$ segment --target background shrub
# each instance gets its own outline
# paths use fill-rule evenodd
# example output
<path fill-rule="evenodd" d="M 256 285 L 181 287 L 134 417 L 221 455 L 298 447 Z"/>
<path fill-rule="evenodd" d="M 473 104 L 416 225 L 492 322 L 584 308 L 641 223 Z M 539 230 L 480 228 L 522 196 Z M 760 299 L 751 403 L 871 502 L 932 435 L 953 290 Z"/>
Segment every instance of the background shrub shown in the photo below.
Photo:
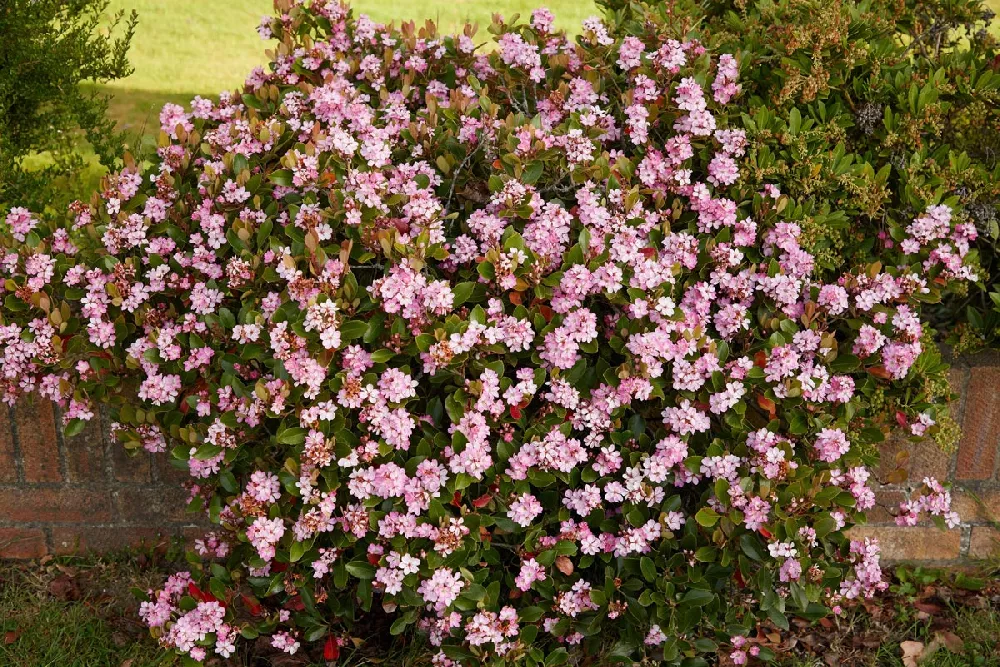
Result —
<path fill-rule="evenodd" d="M 903 0 L 762 2 L 678 2 L 671 10 L 699 28 L 716 48 L 739 54 L 747 114 L 735 123 L 746 130 L 751 144 L 740 177 L 756 183 L 773 182 L 802 204 L 803 245 L 816 255 L 820 270 L 836 272 L 843 262 L 878 257 L 884 244 L 899 242 L 891 223 L 912 217 L 928 192 L 941 191 L 957 195 L 980 233 L 972 261 L 979 266 L 980 283 L 949 296 L 928 314 L 941 336 L 962 353 L 995 344 L 998 323 L 989 291 L 999 281 L 996 254 L 1000 184 L 997 156 L 1000 139 L 997 40 L 989 31 L 994 13 L 980 1 Z M 628 18 L 631 3 L 615 0 L 599 3 Z"/>
<path fill-rule="evenodd" d="M 106 115 L 107 99 L 79 87 L 80 82 L 107 82 L 131 74 L 126 55 L 137 20 L 134 11 L 128 19 L 120 12 L 112 17 L 106 15 L 108 0 L 7 0 L 0 9 L 0 97 L 0 211 L 19 204 L 39 209 L 51 205 L 65 206 L 79 189 L 75 179 L 86 164 L 79 149 L 82 140 L 87 142 L 103 166 L 112 169 L 123 151 L 123 139 Z M 39 164 L 25 165 L 33 157 Z M 111 36 L 121 27 L 121 36 Z"/>

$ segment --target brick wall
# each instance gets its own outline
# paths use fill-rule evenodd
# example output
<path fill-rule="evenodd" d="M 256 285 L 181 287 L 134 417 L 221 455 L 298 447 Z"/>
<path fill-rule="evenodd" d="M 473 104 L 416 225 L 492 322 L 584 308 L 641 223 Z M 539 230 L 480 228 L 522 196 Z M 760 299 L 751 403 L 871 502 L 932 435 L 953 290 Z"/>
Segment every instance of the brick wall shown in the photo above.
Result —
<path fill-rule="evenodd" d="M 105 550 L 192 530 L 192 517 L 184 512 L 183 474 L 168 466 L 165 455 L 126 456 L 123 449 L 104 438 L 97 423 L 72 439 L 64 439 L 54 424 L 57 416 L 47 401 L 23 401 L 10 411 L 0 410 L 0 556 L 32 557 L 50 553 L 62 554 L 87 549 Z M 997 459 L 1000 448 L 1000 354 L 990 353 L 956 361 L 952 373 L 953 388 L 961 394 L 952 414 L 963 427 L 963 436 L 956 452 L 948 456 L 931 443 L 890 442 L 885 446 L 879 478 L 885 479 L 896 466 L 896 453 L 907 449 L 911 454 L 902 466 L 908 471 L 908 483 L 886 486 L 879 492 L 878 507 L 869 514 L 870 524 L 853 529 L 856 536 L 878 536 L 887 559 L 947 563 L 988 556 L 1000 538 L 1000 532 L 991 527 L 991 519 L 1000 521 L 1000 482 Z M 896 528 L 890 513 L 905 496 L 909 483 L 919 483 L 925 475 L 953 482 L 954 505 L 964 522 L 962 529 L 943 532 L 932 526 Z"/>
<path fill-rule="evenodd" d="M 1000 479 L 997 462 L 1000 449 L 1000 354 L 990 352 L 952 360 L 951 385 L 961 396 L 952 406 L 952 417 L 962 426 L 962 437 L 955 452 L 949 455 L 943 452 L 932 442 L 914 444 L 904 440 L 891 442 L 881 450 L 883 464 L 878 476 L 885 480 L 895 467 L 907 469 L 907 483 L 884 486 L 877 494 L 877 507 L 869 513 L 869 525 L 854 528 L 853 536 L 874 536 L 879 538 L 885 558 L 892 561 L 907 560 L 941 563 L 966 562 L 1000 552 L 1000 532 L 992 526 L 1000 522 Z M 910 485 L 919 485 L 926 475 L 952 482 L 953 507 L 963 521 L 963 527 L 945 532 L 933 526 L 896 527 L 890 512 L 904 500 Z M 899 467 L 895 461 L 897 452 L 909 451 L 909 458 Z"/>
<path fill-rule="evenodd" d="M 95 422 L 74 438 L 65 438 L 56 426 L 58 416 L 50 402 L 37 398 L 21 400 L 14 408 L 0 407 L 0 556 L 22 558 L 96 550 L 101 551 L 159 541 L 173 535 L 181 535 L 192 526 L 192 517 L 184 511 L 186 495 L 179 482 L 185 476 L 169 466 L 165 457 L 145 453 L 132 457 L 102 434 L 107 426 Z"/>

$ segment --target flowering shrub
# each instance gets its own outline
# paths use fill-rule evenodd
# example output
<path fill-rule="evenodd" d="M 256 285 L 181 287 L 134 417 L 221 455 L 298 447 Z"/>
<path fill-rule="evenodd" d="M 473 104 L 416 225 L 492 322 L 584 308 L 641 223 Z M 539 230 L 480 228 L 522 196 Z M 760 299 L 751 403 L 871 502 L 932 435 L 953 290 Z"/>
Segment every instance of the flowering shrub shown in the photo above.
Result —
<path fill-rule="evenodd" d="M 191 500 L 220 527 L 195 546 L 210 564 L 174 576 L 142 605 L 142 616 L 162 643 L 194 661 L 232 653 L 237 637 L 267 636 L 275 648 L 336 658 L 353 627 L 383 610 L 397 635 L 412 626 L 436 648 L 435 665 L 562 664 L 577 650 L 620 662 L 647 656 L 672 663 L 725 649 L 734 663 L 770 656 L 754 633 L 759 619 L 787 629 L 789 614 L 813 619 L 883 588 L 876 543 L 850 541 L 843 532 L 874 504 L 872 472 L 884 434 L 898 424 L 918 435 L 933 427 L 941 398 L 927 389 L 947 370 L 925 338 L 921 305 L 971 277 L 966 257 L 977 232 L 947 191 L 927 192 L 920 214 L 899 223 L 900 242 L 875 262 L 841 266 L 832 280 L 818 278 L 815 257 L 800 243 L 803 205 L 772 184 L 751 188 L 740 177 L 747 150 L 737 57 L 712 53 L 659 12 L 642 22 L 588 19 L 576 43 L 554 30 L 548 11 L 490 26 L 496 48 L 478 48 L 475 32 L 440 37 L 433 26 L 386 28 L 334 2 L 277 0 L 278 17 L 262 22 L 261 35 L 279 40 L 271 71 L 255 70 L 240 93 L 163 108 L 159 161 L 145 172 L 131 162 L 65 223 L 15 208 L 5 220 L 2 386 L 7 403 L 32 390 L 59 403 L 70 434 L 108 405 L 116 438 L 129 450 L 166 451 L 192 475 Z M 947 490 L 928 478 L 926 494 L 901 507 L 901 524 L 925 514 L 953 525 Z"/>

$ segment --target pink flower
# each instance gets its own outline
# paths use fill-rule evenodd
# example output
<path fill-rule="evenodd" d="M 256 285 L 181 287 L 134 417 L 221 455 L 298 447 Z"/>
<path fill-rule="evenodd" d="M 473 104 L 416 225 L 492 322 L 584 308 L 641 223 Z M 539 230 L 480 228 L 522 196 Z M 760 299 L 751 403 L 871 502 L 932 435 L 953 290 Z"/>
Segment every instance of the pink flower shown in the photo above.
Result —
<path fill-rule="evenodd" d="M 461 575 L 446 567 L 437 569 L 430 579 L 423 580 L 417 589 L 417 593 L 421 595 L 426 602 L 433 604 L 435 611 L 440 614 L 446 610 L 458 597 L 465 584 L 461 579 Z"/>
<path fill-rule="evenodd" d="M 295 654 L 300 647 L 300 643 L 288 632 L 281 631 L 274 634 L 272 637 L 271 645 L 275 648 L 279 649 L 290 655 Z"/>
<path fill-rule="evenodd" d="M 546 580 L 545 568 L 539 564 L 534 558 L 530 558 L 522 563 L 519 573 L 515 580 L 515 584 L 521 591 L 528 591 L 535 582 Z"/>
<path fill-rule="evenodd" d="M 10 232 L 14 239 L 21 243 L 25 242 L 27 236 L 38 224 L 37 220 L 30 211 L 22 207 L 12 207 L 6 216 L 5 221 L 9 228 Z"/>
<path fill-rule="evenodd" d="M 832 463 L 837 461 L 850 450 L 850 444 L 847 439 L 845 434 L 839 429 L 825 428 L 821 430 L 814 443 L 814 447 L 820 460 L 825 462 Z"/>
<path fill-rule="evenodd" d="M 653 624 L 650 628 L 644 641 L 645 645 L 657 646 L 665 642 L 667 638 L 658 624 Z"/>
<path fill-rule="evenodd" d="M 622 44 L 619 49 L 619 55 L 617 63 L 623 70 L 629 70 L 634 69 L 640 66 L 645 47 L 642 41 L 636 37 L 629 36 L 624 39 Z"/>
<path fill-rule="evenodd" d="M 280 483 L 278 478 L 275 474 L 260 471 L 256 471 L 251 476 L 246 488 L 246 493 L 257 501 L 265 504 L 269 504 L 277 501 L 280 497 Z"/>
<path fill-rule="evenodd" d="M 541 505 L 533 495 L 529 494 L 523 494 L 510 504 L 510 508 L 507 513 L 508 518 L 523 527 L 529 526 L 538 515 L 542 513 L 543 509 Z"/>

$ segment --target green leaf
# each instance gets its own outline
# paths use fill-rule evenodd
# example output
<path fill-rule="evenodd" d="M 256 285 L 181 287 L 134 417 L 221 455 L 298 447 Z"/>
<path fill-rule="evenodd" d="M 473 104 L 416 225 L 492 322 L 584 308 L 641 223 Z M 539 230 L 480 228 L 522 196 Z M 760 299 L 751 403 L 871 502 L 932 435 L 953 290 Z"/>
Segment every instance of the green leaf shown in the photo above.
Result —
<path fill-rule="evenodd" d="M 392 624 L 390 628 L 390 634 L 393 636 L 398 636 L 404 632 L 408 623 L 405 617 L 400 617 L 395 620 Z"/>
<path fill-rule="evenodd" d="M 236 322 L 235 316 L 233 314 L 228 308 L 221 308 L 218 313 L 220 321 L 226 329 L 231 329 L 235 326 Z"/>
<path fill-rule="evenodd" d="M 305 429 L 297 427 L 293 427 L 285 429 L 277 434 L 276 441 L 280 444 L 295 445 L 304 443 L 308 431 Z"/>
<path fill-rule="evenodd" d="M 717 651 L 718 647 L 715 642 L 708 638 L 702 638 L 695 641 L 694 644 L 695 648 L 700 652 L 707 653 Z"/>
<path fill-rule="evenodd" d="M 771 621 L 778 627 L 787 631 L 790 627 L 787 617 L 777 609 L 772 608 L 768 610 L 767 614 Z"/>
<path fill-rule="evenodd" d="M 355 320 L 343 322 L 340 328 L 340 332 L 342 341 L 348 341 L 363 337 L 368 330 L 368 323 Z"/>
<path fill-rule="evenodd" d="M 829 364 L 831 370 L 838 373 L 844 373 L 852 371 L 856 369 L 860 366 L 860 360 L 857 356 L 850 354 L 841 354 Z"/>
<path fill-rule="evenodd" d="M 682 606 L 691 606 L 700 607 L 708 604 L 717 597 L 711 591 L 694 588 L 689 590 L 682 598 L 680 602 Z"/>
<path fill-rule="evenodd" d="M 644 556 L 640 559 L 640 567 L 643 577 L 649 582 L 654 582 L 657 574 L 655 564 L 651 558 Z"/>
<path fill-rule="evenodd" d="M 531 606 L 519 610 L 518 615 L 518 620 L 523 623 L 532 623 L 538 621 L 544 614 L 544 608 L 537 606 Z"/>
<path fill-rule="evenodd" d="M 374 579 L 376 570 L 374 566 L 367 562 L 361 561 L 353 561 L 346 563 L 346 568 L 349 574 L 357 578 L 363 580 L 369 580 Z"/>
<path fill-rule="evenodd" d="M 233 474 L 230 470 L 224 470 L 219 477 L 220 484 L 228 493 L 235 493 L 240 489 Z"/>
<path fill-rule="evenodd" d="M 545 667 L 553 667 L 567 663 L 570 657 L 568 652 L 565 648 L 560 647 L 547 656 L 545 662 Z"/>
<path fill-rule="evenodd" d="M 298 562 L 302 557 L 311 547 L 311 542 L 300 542 L 296 541 L 291 544 L 289 558 L 290 562 Z"/>
<path fill-rule="evenodd" d="M 694 554 L 696 560 L 700 562 L 714 562 L 717 554 L 717 549 L 712 546 L 702 546 Z"/>
<path fill-rule="evenodd" d="M 264 248 L 265 244 L 269 238 L 273 228 L 273 223 L 271 219 L 267 217 L 261 224 L 257 231 L 256 238 L 256 243 L 258 248 Z"/>
<path fill-rule="evenodd" d="M 199 447 L 193 457 L 198 460 L 208 460 L 213 458 L 223 451 L 221 447 L 208 443 L 204 443 Z"/>
<path fill-rule="evenodd" d="M 474 291 L 476 284 L 472 282 L 463 282 L 456 285 L 452 290 L 454 297 L 454 305 L 455 307 L 459 306 L 467 301 Z"/>
<path fill-rule="evenodd" d="M 759 562 L 763 560 L 763 557 L 757 541 L 755 537 L 748 533 L 744 533 L 740 538 L 740 546 L 744 554 L 751 559 Z"/>
<path fill-rule="evenodd" d="M 800 129 L 802 120 L 801 114 L 797 108 L 793 107 L 789 113 L 789 132 L 793 135 L 797 135 Z"/>
<path fill-rule="evenodd" d="M 718 522 L 720 515 L 713 509 L 709 507 L 704 507 L 695 514 L 695 519 L 698 524 L 704 527 L 710 527 L 714 525 Z"/>
<path fill-rule="evenodd" d="M 823 514 L 814 524 L 814 528 L 816 532 L 816 537 L 821 539 L 825 537 L 836 529 L 837 522 L 833 517 L 828 514 Z"/>
<path fill-rule="evenodd" d="M 638 647 L 636 643 L 622 639 L 612 646 L 607 655 L 608 659 L 613 662 L 632 662 L 632 657 Z"/>
<path fill-rule="evenodd" d="M 528 167 L 523 171 L 521 181 L 526 184 L 531 185 L 537 182 L 544 172 L 544 164 L 540 161 L 535 161 L 528 165 Z"/>
<path fill-rule="evenodd" d="M 67 425 L 64 432 L 66 437 L 73 437 L 81 433 L 86 426 L 87 421 L 77 418 L 73 418 Z"/>

